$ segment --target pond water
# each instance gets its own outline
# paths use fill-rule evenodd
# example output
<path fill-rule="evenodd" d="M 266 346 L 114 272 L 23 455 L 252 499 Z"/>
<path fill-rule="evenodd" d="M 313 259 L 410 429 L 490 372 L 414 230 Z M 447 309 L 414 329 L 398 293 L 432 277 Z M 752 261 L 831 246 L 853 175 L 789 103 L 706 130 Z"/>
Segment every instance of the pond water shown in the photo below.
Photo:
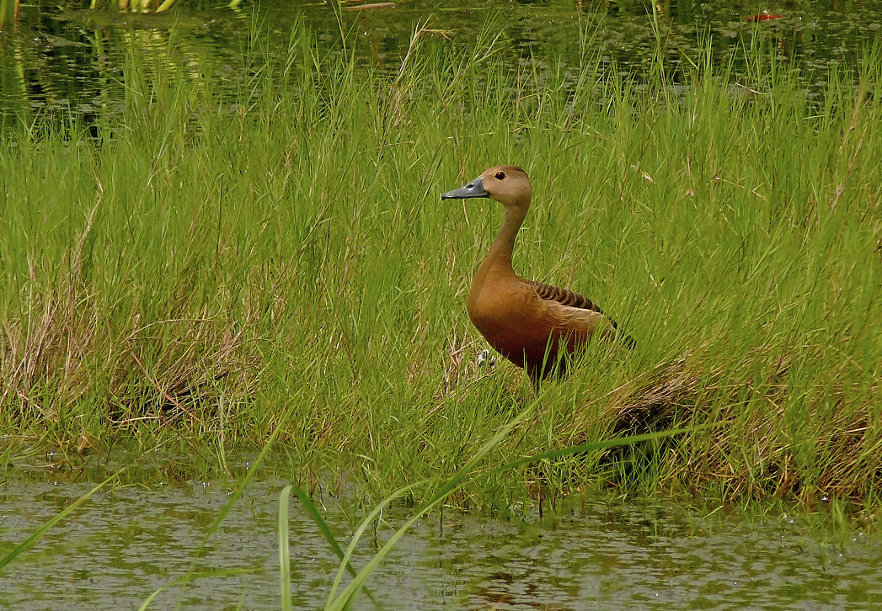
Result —
<path fill-rule="evenodd" d="M 340 30 L 330 3 L 317 1 L 266 0 L 242 3 L 238 9 L 229 8 L 227 0 L 184 0 L 174 10 L 161 16 L 89 10 L 89 1 L 54 3 L 40 1 L 22 4 L 18 19 L 10 19 L 0 29 L 0 124 L 9 124 L 16 117 L 30 122 L 46 113 L 69 109 L 87 121 L 102 109 L 109 110 L 124 102 L 124 61 L 127 50 L 136 57 L 179 66 L 194 78 L 215 78 L 214 91 L 234 90 L 237 79 L 247 73 L 245 57 L 255 44 L 251 37 L 256 28 L 266 49 L 286 49 L 293 24 L 303 20 L 316 34 L 320 44 L 332 51 L 340 49 Z M 463 1 L 407 0 L 372 9 L 356 10 L 358 2 L 344 2 L 342 21 L 350 46 L 357 47 L 360 56 L 392 71 L 398 64 L 418 20 L 429 18 L 431 27 L 448 31 L 452 44 L 464 44 L 489 22 L 512 57 L 558 58 L 572 66 L 579 65 L 579 31 L 593 31 L 604 62 L 613 62 L 624 72 L 640 73 L 648 68 L 657 40 L 649 3 L 641 1 L 603 2 L 524 0 L 514 3 L 504 0 Z M 842 2 L 834 0 L 777 3 L 664 0 L 656 3 L 659 36 L 672 72 L 700 58 L 700 39 L 710 38 L 717 62 L 725 62 L 754 36 L 783 60 L 798 60 L 801 77 L 809 89 L 822 87 L 829 64 L 853 65 L 861 50 L 879 40 L 882 23 L 882 2 Z M 736 59 L 735 70 L 749 70 Z M 761 16 L 777 18 L 757 20 Z"/>
<path fill-rule="evenodd" d="M 614 501 L 608 498 L 587 499 L 562 515 L 525 527 L 495 518 L 445 511 L 443 529 L 436 513 L 417 524 L 367 583 L 378 601 L 389 608 L 492 608 L 501 609 L 613 607 L 771 607 L 824 608 L 867 607 L 882 598 L 882 539 L 856 531 L 844 533 L 805 528 L 786 515 L 753 519 L 688 511 L 669 504 Z M 70 608 L 134 608 L 152 593 L 188 571 L 204 534 L 232 494 L 230 482 L 117 487 L 97 494 L 0 573 L 0 607 L 21 609 Z M 281 481 L 261 481 L 250 486 L 208 544 L 196 570 L 251 569 L 248 574 L 198 579 L 182 590 L 172 588 L 157 595 L 152 608 L 171 608 L 178 600 L 189 608 L 277 608 L 279 604 L 277 517 Z M 91 488 L 87 483 L 11 481 L 0 486 L 0 551 L 8 550 Z M 295 608 L 319 608 L 325 600 L 339 562 L 293 498 L 290 525 L 291 579 Z M 323 494 L 326 518 L 343 546 L 365 510 Z M 376 536 L 381 545 L 408 514 L 405 509 L 391 509 Z M 375 547 L 367 535 L 356 556 L 356 567 L 364 566 Z M 369 603 L 361 597 L 359 609 Z"/>

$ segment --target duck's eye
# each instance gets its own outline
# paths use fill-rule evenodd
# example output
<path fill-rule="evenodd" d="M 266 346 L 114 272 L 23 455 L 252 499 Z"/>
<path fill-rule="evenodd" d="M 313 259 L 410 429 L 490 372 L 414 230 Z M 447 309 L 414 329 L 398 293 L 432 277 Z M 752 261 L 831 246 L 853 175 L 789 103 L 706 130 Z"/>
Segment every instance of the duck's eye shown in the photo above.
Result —
<path fill-rule="evenodd" d="M 495 178 L 499 180 L 501 180 L 505 178 L 506 176 L 506 174 L 502 171 L 500 171 L 495 174 Z"/>

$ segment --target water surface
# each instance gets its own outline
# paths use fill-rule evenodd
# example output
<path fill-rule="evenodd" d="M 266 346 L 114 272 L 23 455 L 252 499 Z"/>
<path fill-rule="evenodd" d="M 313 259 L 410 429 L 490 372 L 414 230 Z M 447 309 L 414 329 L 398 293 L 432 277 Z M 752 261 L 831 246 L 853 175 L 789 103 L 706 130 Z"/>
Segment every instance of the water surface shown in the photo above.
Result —
<path fill-rule="evenodd" d="M 437 514 L 425 518 L 406 536 L 368 583 L 378 601 L 390 608 L 491 608 L 503 609 L 611 607 L 731 607 L 868 608 L 882 597 L 882 539 L 855 531 L 844 534 L 806 528 L 785 515 L 752 519 L 689 511 L 670 504 L 652 502 L 622 503 L 606 498 L 587 499 L 562 516 L 523 527 L 497 518 L 445 511 L 443 528 Z M 203 536 L 231 495 L 231 482 L 119 487 L 101 492 L 0 573 L 0 607 L 23 609 L 68 608 L 134 608 L 155 591 L 188 571 Z M 196 580 L 182 590 L 172 588 L 156 597 L 154 608 L 171 608 L 177 600 L 193 608 L 279 608 L 277 520 L 278 495 L 285 482 L 273 480 L 253 483 L 211 539 L 196 569 L 252 569 L 253 573 Z M 90 488 L 88 483 L 12 481 L 0 486 L 0 551 L 7 550 Z M 294 499 L 290 524 L 291 578 L 295 607 L 314 608 L 323 605 L 339 562 Z M 329 522 L 343 545 L 366 510 L 325 493 L 315 497 L 323 503 Z M 402 507 L 387 512 L 376 536 L 381 545 L 408 514 Z M 375 549 L 371 534 L 359 549 L 355 563 L 362 567 Z"/>

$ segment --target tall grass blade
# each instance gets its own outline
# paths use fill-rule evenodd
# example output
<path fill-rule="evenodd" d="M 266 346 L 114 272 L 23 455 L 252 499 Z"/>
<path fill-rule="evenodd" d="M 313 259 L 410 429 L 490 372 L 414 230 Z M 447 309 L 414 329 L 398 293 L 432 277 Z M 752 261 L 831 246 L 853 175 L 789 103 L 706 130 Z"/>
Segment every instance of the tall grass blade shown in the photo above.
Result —
<path fill-rule="evenodd" d="M 296 486 L 292 485 L 289 490 L 296 495 L 320 530 L 333 551 L 341 560 L 341 569 L 345 568 L 353 577 L 357 576 L 357 572 L 348 559 L 347 553 L 343 551 L 333 534 L 329 526 L 322 516 L 318 509 L 305 491 Z M 368 589 L 365 589 L 365 592 L 377 608 L 381 606 Z"/>
<path fill-rule="evenodd" d="M 344 570 L 347 570 L 354 574 L 354 570 L 351 566 L 351 557 L 358 542 L 366 529 L 393 500 L 412 490 L 414 488 L 421 485 L 426 482 L 418 482 L 418 483 L 398 489 L 375 506 L 369 514 L 364 518 L 355 531 L 343 557 L 328 597 L 328 605 L 332 602 L 335 596 L 343 575 Z"/>
<path fill-rule="evenodd" d="M 289 497 L 292 485 L 288 485 L 281 491 L 279 499 L 278 526 L 279 548 L 280 582 L 281 580 L 281 607 L 284 611 L 288 611 L 292 608 L 291 597 L 290 553 L 288 528 L 289 518 L 288 509 L 289 501 Z"/>
<path fill-rule="evenodd" d="M 102 488 L 111 481 L 117 478 L 126 469 L 124 468 L 119 470 L 94 487 L 88 492 L 80 497 L 70 505 L 46 522 L 26 539 L 6 555 L 0 559 L 0 571 L 11 562 L 19 555 L 33 546 L 45 533 L 87 501 L 93 494 Z"/>

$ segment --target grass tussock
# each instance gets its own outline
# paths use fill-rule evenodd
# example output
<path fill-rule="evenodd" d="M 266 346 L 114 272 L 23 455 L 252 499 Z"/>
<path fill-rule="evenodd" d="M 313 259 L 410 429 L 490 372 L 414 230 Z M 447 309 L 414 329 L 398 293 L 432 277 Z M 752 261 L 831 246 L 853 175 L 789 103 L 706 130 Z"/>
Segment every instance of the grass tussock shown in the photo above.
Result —
<path fill-rule="evenodd" d="M 829 73 L 823 95 L 810 100 L 792 71 L 761 49 L 742 52 L 748 76 L 699 57 L 675 87 L 662 65 L 631 80 L 605 67 L 586 37 L 581 66 L 515 56 L 505 43 L 486 35 L 467 48 L 455 47 L 442 32 L 418 30 L 397 74 L 383 74 L 348 48 L 348 60 L 319 52 L 305 29 L 295 29 L 287 54 L 253 47 L 241 72 L 252 75 L 231 100 L 215 90 L 214 74 L 175 70 L 174 63 L 133 58 L 125 73 L 126 111 L 101 115 L 92 138 L 75 121 L 5 132 L 0 147 L 3 232 L 0 236 L 0 430 L 5 437 L 100 450 L 123 438 L 142 444 L 262 444 L 273 431 L 305 474 L 329 465 L 355 465 L 366 488 L 382 494 L 420 479 L 444 480 L 533 398 L 521 372 L 501 362 L 489 368 L 474 361 L 484 345 L 464 313 L 470 277 L 501 219 L 492 202 L 441 203 L 437 197 L 495 163 L 518 163 L 533 178 L 535 203 L 520 236 L 514 264 L 525 276 L 570 286 L 601 304 L 638 342 L 633 351 L 593 344 L 566 380 L 544 386 L 536 411 L 495 448 L 499 464 L 611 436 L 684 425 L 712 425 L 650 449 L 563 458 L 512 474 L 489 470 L 455 494 L 462 505 L 522 496 L 531 477 L 557 495 L 600 481 L 742 501 L 775 496 L 812 503 L 834 496 L 875 512 L 882 475 L 882 256 L 880 64 L 872 50 L 854 74 Z"/>

